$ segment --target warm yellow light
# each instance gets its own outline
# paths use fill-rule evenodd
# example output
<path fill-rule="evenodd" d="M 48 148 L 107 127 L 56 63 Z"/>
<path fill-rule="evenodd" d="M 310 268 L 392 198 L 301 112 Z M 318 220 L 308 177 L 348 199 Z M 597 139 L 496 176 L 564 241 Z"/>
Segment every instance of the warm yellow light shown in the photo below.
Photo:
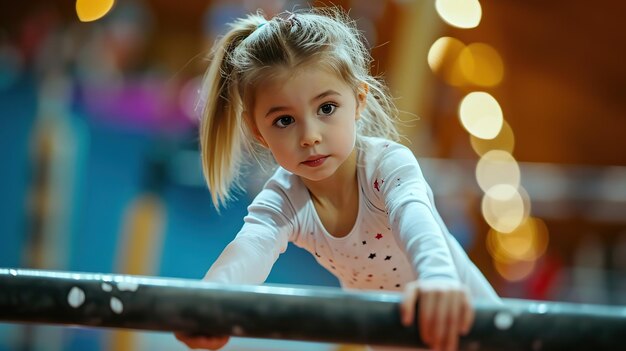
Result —
<path fill-rule="evenodd" d="M 114 4 L 114 0 L 76 0 L 76 11 L 79 19 L 83 22 L 88 22 L 97 20 L 103 17 L 110 11 Z"/>
<path fill-rule="evenodd" d="M 438 74 L 449 84 L 455 86 L 461 86 L 468 83 L 461 70 L 461 67 L 458 59 L 465 46 L 463 42 L 455 38 L 449 37 L 441 37 L 434 42 L 429 50 L 427 58 L 428 64 L 432 71 Z"/>
<path fill-rule="evenodd" d="M 516 229 L 522 222 L 529 211 L 526 210 L 524 200 L 517 188 L 508 184 L 498 184 L 487 190 L 483 197 L 481 207 L 484 218 L 489 225 L 496 230 L 503 233 L 509 233 Z"/>
<path fill-rule="evenodd" d="M 530 217 L 531 203 L 531 201 L 529 195 L 523 186 L 519 185 L 521 186 L 518 186 L 517 190 L 521 197 L 523 202 L 524 210 L 523 216 L 524 220 Z"/>
<path fill-rule="evenodd" d="M 513 131 L 509 124 L 503 119 L 503 124 L 501 130 L 495 138 L 491 139 L 483 139 L 475 137 L 474 135 L 470 135 L 470 142 L 473 149 L 477 154 L 482 156 L 487 152 L 491 150 L 502 150 L 512 154 L 514 150 L 514 143 L 515 143 Z"/>
<path fill-rule="evenodd" d="M 493 258 L 499 261 L 505 261 L 513 259 L 521 260 L 524 259 L 532 253 L 533 249 L 533 244 L 532 237 L 525 235 L 514 235 L 522 226 L 521 224 L 517 229 L 510 233 L 500 233 L 492 229 L 489 230 L 487 238 L 487 247 L 490 254 Z"/>
<path fill-rule="evenodd" d="M 535 269 L 536 261 L 512 261 L 505 262 L 494 260 L 493 262 L 494 266 L 499 274 L 505 279 L 513 282 L 520 281 L 528 277 Z"/>
<path fill-rule="evenodd" d="M 427 58 L 428 63 L 433 72 L 437 72 L 442 66 L 446 59 L 450 60 L 449 57 L 451 51 L 456 52 L 457 56 L 463 48 L 464 44 L 459 40 L 455 38 L 449 37 L 441 37 L 434 42 L 431 46 L 428 53 Z"/>
<path fill-rule="evenodd" d="M 461 122 L 465 129 L 471 134 L 482 139 L 494 139 L 499 133 L 503 124 L 503 113 L 496 99 L 486 92 L 472 92 L 463 98 L 460 105 L 459 114 Z"/>
<path fill-rule="evenodd" d="M 480 4 L 477 0 L 437 0 L 435 3 L 436 10 L 439 15 L 444 21 L 453 26 L 460 28 L 475 28 L 480 22 L 482 14 L 482 10 Z"/>
<path fill-rule="evenodd" d="M 492 187 L 499 184 L 507 184 L 517 188 L 520 183 L 520 171 L 518 163 L 510 153 L 500 150 L 493 150 L 484 154 L 480 159 L 477 164 L 475 173 L 477 181 L 482 190 L 485 192 Z"/>
<path fill-rule="evenodd" d="M 504 73 L 504 67 L 502 59 L 496 50 L 488 44 L 480 43 L 473 43 L 463 48 L 459 57 L 460 68 L 467 80 L 476 85 L 486 87 L 491 87 L 497 85 L 502 81 Z"/>
<path fill-rule="evenodd" d="M 529 217 L 523 223 L 510 233 L 501 233 L 493 229 L 489 230 L 487 238 L 487 248 L 489 252 L 494 259 L 502 262 L 506 262 L 512 260 L 536 260 L 544 254 L 547 248 L 549 240 L 549 236 L 547 227 L 541 219 Z"/>

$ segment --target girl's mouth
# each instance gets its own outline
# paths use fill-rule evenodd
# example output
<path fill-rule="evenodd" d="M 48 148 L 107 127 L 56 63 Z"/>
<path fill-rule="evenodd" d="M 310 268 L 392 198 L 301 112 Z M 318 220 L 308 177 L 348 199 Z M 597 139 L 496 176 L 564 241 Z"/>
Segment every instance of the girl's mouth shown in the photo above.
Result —
<path fill-rule="evenodd" d="M 328 157 L 329 156 L 321 156 L 317 157 L 313 157 L 301 163 L 303 164 L 310 167 L 317 167 L 323 164 Z"/>

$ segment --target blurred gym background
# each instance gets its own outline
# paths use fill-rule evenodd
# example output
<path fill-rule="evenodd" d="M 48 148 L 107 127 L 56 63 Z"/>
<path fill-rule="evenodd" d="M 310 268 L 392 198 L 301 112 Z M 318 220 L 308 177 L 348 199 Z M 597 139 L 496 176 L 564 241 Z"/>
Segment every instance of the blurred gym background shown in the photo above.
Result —
<path fill-rule="evenodd" d="M 376 60 L 372 70 L 386 79 L 407 122 L 404 142 L 416 153 L 434 190 L 440 212 L 448 226 L 502 297 L 607 304 L 626 304 L 626 33 L 622 24 L 626 3 L 618 1 L 596 3 L 580 0 L 531 1 L 421 0 L 344 1 L 313 3 L 322 6 L 332 4 L 348 9 L 367 39 Z M 241 225 L 247 204 L 264 182 L 264 174 L 251 170 L 245 191 L 219 215 L 214 210 L 201 175 L 196 128 L 198 124 L 197 93 L 209 48 L 230 20 L 261 8 L 268 15 L 309 6 L 310 1 L 277 0 L 199 1 L 137 0 L 30 1 L 1 1 L 0 7 L 0 267 L 12 267 L 133 274 L 200 279 Z M 0 350 L 185 350 L 171 334 L 0 324 Z M 306 252 L 291 246 L 272 271 L 268 283 L 338 286 L 336 279 L 320 268 Z M 364 350 L 359 346 L 233 338 L 225 350 Z"/>

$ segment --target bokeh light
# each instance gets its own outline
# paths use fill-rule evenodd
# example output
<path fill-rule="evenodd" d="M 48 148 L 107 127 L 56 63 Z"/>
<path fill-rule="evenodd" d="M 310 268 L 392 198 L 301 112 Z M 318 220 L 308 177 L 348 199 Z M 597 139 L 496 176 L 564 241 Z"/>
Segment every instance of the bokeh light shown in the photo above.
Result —
<path fill-rule="evenodd" d="M 459 62 L 459 57 L 462 51 L 465 47 L 464 43 L 457 39 L 452 37 L 441 37 L 434 42 L 431 46 L 428 53 L 427 59 L 429 66 L 433 72 L 439 75 L 447 83 L 453 86 L 461 86 L 467 84 L 467 80 L 463 74 Z"/>
<path fill-rule="evenodd" d="M 506 120 L 503 120 L 503 124 L 501 130 L 495 138 L 491 139 L 484 139 L 478 138 L 473 135 L 470 135 L 470 142 L 473 149 L 478 155 L 482 156 L 489 151 L 494 150 L 502 150 L 512 154 L 514 150 L 515 142 L 514 134 L 512 129 Z"/>
<path fill-rule="evenodd" d="M 518 188 L 508 184 L 499 184 L 492 187 L 485 192 L 481 203 L 481 207 L 484 219 L 491 227 L 500 232 L 505 233 L 509 233 L 516 229 L 523 221 L 529 212 L 526 202 Z"/>
<path fill-rule="evenodd" d="M 472 92 L 462 99 L 460 106 L 459 114 L 462 124 L 469 133 L 479 138 L 486 139 L 494 139 L 499 133 L 503 124 L 503 114 L 499 104 L 491 95 L 485 92 Z"/>
<path fill-rule="evenodd" d="M 517 282 L 523 280 L 529 276 L 534 270 L 536 265 L 536 261 L 532 261 L 512 260 L 504 262 L 493 259 L 493 263 L 495 268 L 498 273 L 505 279 L 512 282 Z"/>
<path fill-rule="evenodd" d="M 504 65 L 500 56 L 496 50 L 488 44 L 482 43 L 473 43 L 464 47 L 459 56 L 459 62 L 461 71 L 468 81 L 476 85 L 484 87 L 492 87 L 498 84 L 502 81 L 504 74 Z"/>
<path fill-rule="evenodd" d="M 114 4 L 115 0 L 76 0 L 76 10 L 78 17 L 82 22 L 86 22 L 95 21 L 101 18 L 107 14 L 112 8 Z"/>
<path fill-rule="evenodd" d="M 438 14 L 444 21 L 452 26 L 460 28 L 475 28 L 480 22 L 482 15 L 482 9 L 479 2 L 476 0 L 437 0 L 435 3 L 435 7 Z"/>
<path fill-rule="evenodd" d="M 547 250 L 549 239 L 549 234 L 546 224 L 540 219 L 529 216 L 520 226 L 510 233 L 501 233 L 493 229 L 489 230 L 487 238 L 487 248 L 492 257 L 496 260 L 503 262 L 507 262 L 511 260 L 524 260 L 528 261 L 535 260 L 542 256 Z"/>
<path fill-rule="evenodd" d="M 520 169 L 518 163 L 510 153 L 500 150 L 492 150 L 483 155 L 478 162 L 476 168 L 476 179 L 483 192 L 498 184 L 507 184 L 517 188 L 520 183 Z"/>

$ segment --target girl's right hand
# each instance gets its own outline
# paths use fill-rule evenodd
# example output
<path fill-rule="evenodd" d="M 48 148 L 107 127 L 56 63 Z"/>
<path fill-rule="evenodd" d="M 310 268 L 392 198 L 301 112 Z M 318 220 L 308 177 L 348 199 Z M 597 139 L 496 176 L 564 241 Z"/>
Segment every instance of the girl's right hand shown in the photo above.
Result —
<path fill-rule="evenodd" d="M 215 337 L 195 336 L 183 333 L 175 333 L 175 337 L 184 344 L 188 347 L 192 349 L 199 349 L 218 350 L 224 346 L 229 340 L 230 336 Z"/>
<path fill-rule="evenodd" d="M 430 279 L 432 280 L 414 281 L 406 285 L 404 298 L 401 306 L 402 324 L 409 327 L 417 318 L 421 338 L 430 348 L 440 351 L 453 351 L 458 350 L 459 336 L 468 334 L 473 324 L 475 312 L 471 303 L 467 288 L 460 282 L 447 279 Z M 419 300 L 419 317 L 415 317 L 417 300 Z"/>

